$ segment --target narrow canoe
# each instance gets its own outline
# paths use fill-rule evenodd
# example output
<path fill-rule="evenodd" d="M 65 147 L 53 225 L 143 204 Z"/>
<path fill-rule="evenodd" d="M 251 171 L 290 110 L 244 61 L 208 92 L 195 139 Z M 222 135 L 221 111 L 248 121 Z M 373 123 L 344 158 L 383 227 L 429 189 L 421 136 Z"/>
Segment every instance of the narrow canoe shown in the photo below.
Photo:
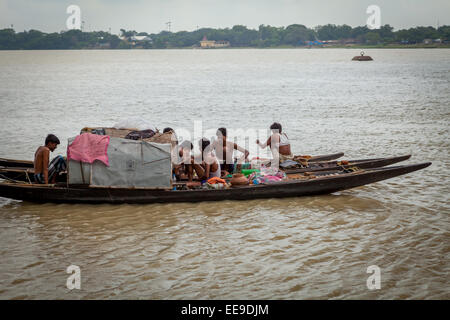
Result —
<path fill-rule="evenodd" d="M 33 161 L 24 160 L 10 159 L 4 158 L 0 158 L 0 167 L 12 167 L 29 168 L 33 168 L 34 166 Z"/>
<path fill-rule="evenodd" d="M 154 203 L 194 202 L 228 200 L 245 200 L 269 198 L 277 198 L 307 196 L 332 193 L 388 179 L 416 171 L 428 167 L 431 162 L 418 164 L 380 168 L 336 175 L 319 177 L 307 180 L 291 180 L 269 184 L 253 185 L 218 190 L 210 189 L 175 190 L 136 189 L 114 188 L 103 188 L 83 186 L 54 186 L 8 183 L 0 183 L 0 197 L 41 203 L 45 202 L 64 203 L 109 203 L 113 204 L 130 203 Z"/>
<path fill-rule="evenodd" d="M 337 153 L 324 155 L 314 156 L 309 159 L 308 162 L 312 162 L 327 161 L 334 160 L 344 156 L 344 152 L 341 152 Z"/>
<path fill-rule="evenodd" d="M 10 167 L 27 168 L 34 168 L 33 161 L 25 160 L 10 159 L 4 158 L 0 158 L 0 167 L 7 167 L 12 168 Z M 309 159 L 309 162 L 328 161 L 337 159 L 343 156 L 344 155 L 343 151 L 338 153 L 330 154 L 314 156 Z"/>
<path fill-rule="evenodd" d="M 355 166 L 361 169 L 377 168 L 390 165 L 409 159 L 412 155 L 402 156 L 385 158 L 354 160 L 349 160 L 347 165 L 341 165 L 339 161 L 321 162 L 317 162 L 309 163 L 308 167 L 295 169 L 289 169 L 283 170 L 288 174 L 292 174 L 308 172 L 331 171 L 336 170 L 340 171 L 348 169 Z M 34 172 L 33 168 L 5 167 L 0 167 L 0 179 L 3 179 L 11 181 L 34 182 Z M 58 182 L 65 182 L 67 175 L 63 175 L 58 178 Z"/>
<path fill-rule="evenodd" d="M 30 168 L 10 167 L 0 167 L 0 179 L 3 179 L 13 181 L 34 182 L 34 168 Z"/>
<path fill-rule="evenodd" d="M 326 162 L 310 163 L 306 168 L 287 169 L 283 170 L 288 174 L 310 172 L 326 171 L 331 170 L 344 170 L 355 166 L 361 169 L 377 168 L 386 166 L 390 165 L 407 160 L 412 156 L 410 155 L 405 155 L 403 156 L 392 157 L 382 158 L 369 159 L 353 160 L 349 160 L 345 162 L 349 164 L 343 165 L 341 161 L 332 161 Z"/>

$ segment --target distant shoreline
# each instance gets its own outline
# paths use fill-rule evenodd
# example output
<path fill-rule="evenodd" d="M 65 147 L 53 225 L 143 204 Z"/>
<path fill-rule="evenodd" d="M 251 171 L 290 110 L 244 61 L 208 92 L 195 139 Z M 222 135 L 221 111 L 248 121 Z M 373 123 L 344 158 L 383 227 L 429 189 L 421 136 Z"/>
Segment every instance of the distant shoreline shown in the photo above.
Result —
<path fill-rule="evenodd" d="M 181 31 L 177 32 L 163 31 L 157 34 L 121 29 L 121 34 L 117 35 L 102 31 L 94 31 L 86 32 L 78 29 L 49 33 L 33 30 L 18 32 L 11 28 L 7 29 L 0 29 L 0 50 L 78 50 L 159 49 L 267 49 L 343 48 L 358 49 L 387 48 L 403 49 L 416 48 L 428 49 L 435 48 L 450 48 L 450 26 L 430 27 L 418 27 L 394 31 L 392 26 L 386 24 L 378 29 L 371 30 L 366 26 L 351 27 L 347 25 L 335 25 L 331 24 L 309 28 L 300 24 L 292 24 L 286 27 L 275 27 L 267 25 L 261 25 L 256 29 L 249 29 L 243 25 L 236 25 L 231 28 L 204 28 L 193 31 Z"/>
<path fill-rule="evenodd" d="M 241 49 L 250 50 L 248 49 L 257 50 L 266 50 L 289 49 L 301 50 L 318 49 L 322 50 L 331 49 L 348 49 L 352 50 L 381 49 L 450 49 L 450 44 L 436 46 L 430 45 L 364 45 L 360 46 L 356 45 L 352 46 L 328 46 L 324 47 L 316 46 L 309 47 L 305 46 L 288 46 L 266 47 L 262 48 L 258 47 L 238 47 L 216 48 L 212 48 L 204 49 L 196 47 L 182 47 L 160 48 L 119 48 L 115 49 L 111 48 L 90 48 L 56 49 L 0 49 L 0 52 L 13 51 L 79 51 L 83 50 L 96 51 L 141 51 L 146 50 L 150 51 L 155 50 L 198 50 L 205 51 L 228 50 L 243 50 Z"/>

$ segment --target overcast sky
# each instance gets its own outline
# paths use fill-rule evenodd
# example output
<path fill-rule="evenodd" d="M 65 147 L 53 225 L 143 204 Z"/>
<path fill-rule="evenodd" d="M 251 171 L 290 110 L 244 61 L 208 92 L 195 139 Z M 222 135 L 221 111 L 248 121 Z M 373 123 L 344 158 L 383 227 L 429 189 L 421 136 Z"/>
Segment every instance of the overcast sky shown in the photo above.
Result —
<path fill-rule="evenodd" d="M 438 20 L 440 25 L 450 25 L 450 0 L 444 0 L 67 0 L 0 0 L 0 30 L 13 24 L 16 31 L 35 29 L 47 32 L 52 32 L 66 30 L 66 21 L 69 15 L 65 12 L 69 4 L 80 5 L 82 19 L 85 23 L 85 31 L 102 30 L 107 31 L 110 27 L 112 32 L 118 34 L 120 28 L 156 33 L 166 29 L 166 22 L 172 21 L 171 31 L 193 30 L 204 27 L 222 28 L 240 24 L 255 29 L 261 24 L 276 26 L 285 26 L 296 23 L 312 27 L 325 24 L 347 24 L 353 26 L 365 25 L 368 15 L 365 11 L 370 4 L 377 4 L 381 9 L 381 25 L 389 24 L 397 30 L 416 26 L 437 26 Z"/>

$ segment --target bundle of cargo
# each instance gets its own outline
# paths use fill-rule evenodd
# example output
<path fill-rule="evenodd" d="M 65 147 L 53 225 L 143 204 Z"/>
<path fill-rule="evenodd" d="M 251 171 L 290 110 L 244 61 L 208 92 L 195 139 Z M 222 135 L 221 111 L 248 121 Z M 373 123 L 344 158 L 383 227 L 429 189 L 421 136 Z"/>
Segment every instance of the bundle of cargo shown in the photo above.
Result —
<path fill-rule="evenodd" d="M 148 142 L 158 143 L 163 144 L 171 144 L 176 147 L 177 143 L 176 139 L 172 139 L 173 137 L 172 133 L 160 133 L 156 128 L 156 132 L 151 129 L 142 130 L 138 130 L 135 128 L 130 128 L 126 129 L 124 128 L 116 129 L 118 128 L 100 127 L 86 127 L 81 130 L 80 134 L 86 133 L 90 133 L 100 135 L 105 135 L 116 138 L 120 138 L 134 140 L 140 140 Z"/>
<path fill-rule="evenodd" d="M 167 144 L 161 144 L 143 141 L 137 141 L 107 136 L 103 137 L 86 133 L 69 139 L 67 156 L 68 162 L 68 185 L 87 185 L 91 187 L 124 188 L 170 189 L 172 184 L 171 146 Z"/>

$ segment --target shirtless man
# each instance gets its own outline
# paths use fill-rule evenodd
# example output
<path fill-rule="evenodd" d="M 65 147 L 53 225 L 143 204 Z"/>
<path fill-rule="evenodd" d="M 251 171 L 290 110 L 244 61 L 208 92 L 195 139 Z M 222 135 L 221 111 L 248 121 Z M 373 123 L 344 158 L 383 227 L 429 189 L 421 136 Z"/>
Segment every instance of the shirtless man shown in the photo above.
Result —
<path fill-rule="evenodd" d="M 172 147 L 174 147 L 178 145 L 178 139 L 174 129 L 170 128 L 171 127 L 167 127 L 163 129 L 163 133 L 171 133 L 171 141 Z"/>
<path fill-rule="evenodd" d="M 172 151 L 172 159 L 173 171 L 177 180 L 182 180 L 188 178 L 188 182 L 192 181 L 192 169 L 189 168 L 192 166 L 192 160 L 191 153 L 193 149 L 193 146 L 191 142 L 186 140 L 180 144 L 175 147 Z"/>
<path fill-rule="evenodd" d="M 220 178 L 221 176 L 220 164 L 219 161 L 215 155 L 209 140 L 203 137 L 199 142 L 199 146 L 202 153 L 201 158 L 201 162 L 193 158 L 192 157 L 192 162 L 193 166 L 188 169 L 191 170 L 195 170 L 200 180 L 207 180 L 213 177 L 217 177 Z M 190 172 L 189 177 L 192 175 L 192 171 Z"/>
<path fill-rule="evenodd" d="M 56 157 L 49 163 L 50 151 L 53 152 L 57 147 L 60 142 L 58 138 L 54 134 L 49 134 L 45 140 L 45 145 L 38 148 L 35 154 L 34 163 L 34 167 L 35 179 L 36 183 L 44 184 L 55 183 L 59 172 L 66 170 L 66 162 L 63 157 L 59 155 Z"/>
<path fill-rule="evenodd" d="M 236 149 L 244 154 L 238 161 L 240 164 L 243 160 L 248 159 L 249 151 L 239 146 L 235 143 L 227 140 L 227 129 L 222 127 L 217 130 L 216 134 L 218 138 L 214 141 L 213 146 L 217 156 L 220 160 L 221 166 L 221 170 L 229 173 L 233 173 L 234 169 L 233 153 Z"/>

